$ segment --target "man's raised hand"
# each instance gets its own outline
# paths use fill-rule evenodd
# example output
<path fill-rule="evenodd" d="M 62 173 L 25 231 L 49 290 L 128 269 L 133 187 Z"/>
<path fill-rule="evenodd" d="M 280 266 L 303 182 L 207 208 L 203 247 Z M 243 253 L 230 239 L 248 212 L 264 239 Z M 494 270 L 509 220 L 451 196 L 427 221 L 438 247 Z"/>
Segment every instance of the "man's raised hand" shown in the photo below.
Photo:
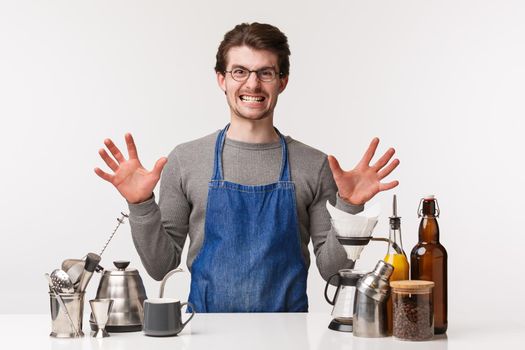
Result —
<path fill-rule="evenodd" d="M 370 164 L 379 143 L 379 138 L 374 138 L 360 161 L 355 168 L 349 171 L 342 170 L 338 162 L 334 156 L 328 156 L 329 164 L 333 174 L 334 179 L 338 188 L 339 196 L 347 202 L 356 205 L 364 204 L 379 192 L 391 189 L 395 187 L 400 183 L 397 180 L 382 184 L 381 180 L 390 174 L 400 163 L 398 159 L 390 160 L 396 151 L 392 148 L 388 149 L 380 159 L 372 165 Z"/>
<path fill-rule="evenodd" d="M 125 136 L 129 159 L 125 159 L 121 152 L 109 138 L 103 142 L 110 152 L 113 158 L 103 148 L 99 150 L 99 154 L 106 164 L 113 172 L 113 174 L 107 173 L 102 170 L 98 167 L 94 169 L 96 174 L 103 179 L 113 184 L 125 199 L 131 203 L 139 203 L 149 199 L 152 195 L 154 189 L 159 180 L 163 168 L 167 162 L 167 158 L 163 157 L 157 160 L 152 171 L 145 169 L 140 162 L 132 135 L 127 132 Z"/>

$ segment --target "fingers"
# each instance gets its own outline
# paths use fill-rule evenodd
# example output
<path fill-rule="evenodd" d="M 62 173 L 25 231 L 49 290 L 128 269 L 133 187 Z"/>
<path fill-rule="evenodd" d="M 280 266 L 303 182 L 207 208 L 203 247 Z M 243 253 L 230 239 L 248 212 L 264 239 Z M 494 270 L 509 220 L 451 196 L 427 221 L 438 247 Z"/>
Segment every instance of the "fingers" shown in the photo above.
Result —
<path fill-rule="evenodd" d="M 337 160 L 334 156 L 330 155 L 328 157 L 328 162 L 334 177 L 334 178 L 338 177 L 342 175 L 344 171 L 341 168 L 338 161 Z"/>
<path fill-rule="evenodd" d="M 128 153 L 130 159 L 138 159 L 138 155 L 136 147 L 132 136 L 130 133 L 126 133 L 125 135 L 125 139 L 127 147 Z"/>
<path fill-rule="evenodd" d="M 400 163 L 399 159 L 395 159 L 386 167 L 377 173 L 379 174 L 378 175 L 379 179 L 382 179 L 389 175 Z"/>
<path fill-rule="evenodd" d="M 379 187 L 379 191 L 384 191 L 389 190 L 397 186 L 398 186 L 399 182 L 400 181 L 396 181 L 398 180 L 387 183 L 380 183 Z"/>
<path fill-rule="evenodd" d="M 125 159 L 120 151 L 115 145 L 112 140 L 108 138 L 104 140 L 104 143 L 114 157 L 117 161 L 119 163 L 123 162 L 126 160 Z"/>
<path fill-rule="evenodd" d="M 376 150 L 379 143 L 379 138 L 375 137 L 371 142 L 367 150 L 363 156 L 359 164 L 362 165 L 366 165 L 368 166 L 374 155 Z"/>
<path fill-rule="evenodd" d="M 157 177 L 160 177 L 160 175 L 164 167 L 168 160 L 166 157 L 162 157 L 156 162 L 152 171 Z"/>
<path fill-rule="evenodd" d="M 100 177 L 105 180 L 111 183 L 113 182 L 113 180 L 114 176 L 109 174 L 105 172 L 99 168 L 98 167 L 94 169 L 95 173 Z"/>
<path fill-rule="evenodd" d="M 382 157 L 372 166 L 376 171 L 384 167 L 394 155 L 395 151 L 393 148 L 389 148 Z"/>
<path fill-rule="evenodd" d="M 99 152 L 98 152 L 101 157 L 109 168 L 115 172 L 118 168 L 118 164 L 112 159 L 104 149 L 100 149 Z"/>

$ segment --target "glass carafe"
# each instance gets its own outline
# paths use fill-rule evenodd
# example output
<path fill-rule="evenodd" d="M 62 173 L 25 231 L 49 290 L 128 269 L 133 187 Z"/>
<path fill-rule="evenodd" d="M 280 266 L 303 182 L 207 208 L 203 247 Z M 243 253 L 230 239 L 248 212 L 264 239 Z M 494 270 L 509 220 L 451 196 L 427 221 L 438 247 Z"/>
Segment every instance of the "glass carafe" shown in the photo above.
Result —
<path fill-rule="evenodd" d="M 358 280 L 366 274 L 366 272 L 352 269 L 342 269 L 328 279 L 325 289 L 325 298 L 327 302 L 334 306 L 331 314 L 334 318 L 328 327 L 331 329 L 341 331 L 352 332 L 353 327 L 353 315 L 354 301 L 356 293 L 356 287 Z M 330 299 L 328 295 L 328 287 L 330 283 L 336 276 L 338 277 L 337 284 L 337 289 L 333 299 Z"/>

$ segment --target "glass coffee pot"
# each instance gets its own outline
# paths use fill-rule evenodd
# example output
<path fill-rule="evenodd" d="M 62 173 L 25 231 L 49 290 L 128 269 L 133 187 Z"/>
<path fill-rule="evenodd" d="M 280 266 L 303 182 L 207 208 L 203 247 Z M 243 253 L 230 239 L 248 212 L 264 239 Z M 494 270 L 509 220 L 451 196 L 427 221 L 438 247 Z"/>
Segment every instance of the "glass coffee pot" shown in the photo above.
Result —
<path fill-rule="evenodd" d="M 325 290 L 325 298 L 329 304 L 334 306 L 331 314 L 334 318 L 329 325 L 329 329 L 346 332 L 352 332 L 353 328 L 353 313 L 354 303 L 357 281 L 367 273 L 364 271 L 349 269 L 343 269 L 328 278 Z M 331 300 L 328 295 L 328 287 L 330 283 L 336 276 L 338 277 L 337 282 L 337 288 L 334 296 Z"/>

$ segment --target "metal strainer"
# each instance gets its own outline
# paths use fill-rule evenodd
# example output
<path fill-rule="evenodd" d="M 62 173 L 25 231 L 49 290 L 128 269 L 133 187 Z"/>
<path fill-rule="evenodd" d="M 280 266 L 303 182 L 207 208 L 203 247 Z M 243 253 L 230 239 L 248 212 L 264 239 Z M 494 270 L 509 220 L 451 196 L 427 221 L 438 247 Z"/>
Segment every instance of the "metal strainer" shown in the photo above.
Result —
<path fill-rule="evenodd" d="M 74 287 L 72 282 L 68 274 L 64 271 L 60 269 L 55 269 L 50 276 L 52 284 L 55 290 L 59 293 L 71 294 L 74 293 Z"/>

